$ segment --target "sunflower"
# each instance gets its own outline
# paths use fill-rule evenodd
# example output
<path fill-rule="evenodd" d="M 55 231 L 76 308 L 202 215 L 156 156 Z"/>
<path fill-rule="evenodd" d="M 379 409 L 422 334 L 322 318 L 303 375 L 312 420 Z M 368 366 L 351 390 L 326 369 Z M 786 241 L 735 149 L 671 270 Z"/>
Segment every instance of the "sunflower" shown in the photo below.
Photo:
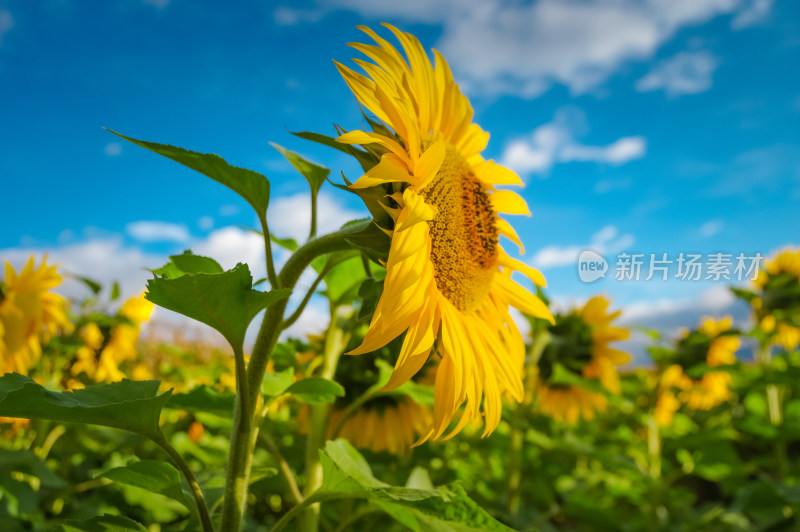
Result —
<path fill-rule="evenodd" d="M 117 316 L 124 320 L 107 330 L 107 338 L 96 323 L 90 322 L 78 331 L 84 345 L 78 349 L 75 361 L 70 368 L 71 374 L 76 377 L 82 373 L 94 382 L 117 382 L 127 377 L 120 367 L 126 362 L 131 362 L 137 359 L 137 345 L 141 324 L 148 320 L 154 305 L 144 298 L 144 293 L 127 300 L 120 309 Z M 137 379 L 146 379 L 151 377 L 149 370 L 140 364 L 135 366 L 133 372 Z M 71 388 L 82 387 L 78 381 L 71 381 Z"/>
<path fill-rule="evenodd" d="M 622 311 L 609 312 L 610 303 L 604 296 L 594 296 L 583 307 L 567 314 L 556 314 L 555 322 L 548 327 L 549 341 L 538 360 L 534 385 L 540 411 L 557 420 L 575 423 L 579 418 L 593 419 L 597 411 L 605 411 L 607 404 L 606 392 L 620 394 L 620 382 L 617 367 L 630 361 L 630 355 L 608 345 L 612 342 L 628 339 L 630 335 L 629 330 L 611 324 Z M 604 390 L 595 390 L 580 385 L 586 379 L 595 379 Z"/>
<path fill-rule="evenodd" d="M 5 267 L 5 279 L 0 285 L 0 374 L 12 372 L 26 374 L 41 357 L 42 343 L 47 341 L 60 330 L 66 331 L 71 329 L 72 325 L 66 315 L 67 301 L 61 296 L 50 291 L 63 281 L 55 266 L 48 266 L 46 256 L 38 268 L 34 267 L 34 256 L 30 258 L 18 275 L 7 261 Z"/>
<path fill-rule="evenodd" d="M 751 302 L 759 328 L 774 344 L 779 345 L 788 351 L 795 349 L 800 343 L 800 248 L 786 247 L 765 263 L 765 268 L 761 270 L 753 283 L 758 292 Z"/>
<path fill-rule="evenodd" d="M 687 330 L 683 333 L 670 357 L 672 363 L 663 372 L 660 379 L 658 397 L 654 412 L 655 421 L 661 426 L 670 426 L 675 413 L 682 403 L 694 410 L 708 410 L 728 400 L 731 394 L 729 387 L 731 378 L 727 371 L 706 371 L 697 378 L 690 377 L 686 372 L 696 367 L 704 365 L 710 368 L 732 364 L 736 362 L 735 354 L 741 343 L 740 338 L 732 328 L 732 320 L 730 316 L 717 320 L 707 316 L 703 318 L 700 326 L 693 333 Z"/>
<path fill-rule="evenodd" d="M 428 432 L 432 419 L 430 410 L 408 398 L 398 398 L 387 396 L 368 402 L 351 415 L 342 423 L 337 435 L 333 433 L 345 414 L 345 410 L 334 408 L 330 414 L 327 438 L 339 437 L 345 438 L 358 448 L 369 449 L 376 452 L 385 451 L 397 455 L 406 455 L 419 436 Z"/>
<path fill-rule="evenodd" d="M 355 43 L 350 45 L 374 61 L 354 60 L 368 74 L 364 76 L 338 63 L 337 67 L 359 102 L 380 120 L 370 120 L 374 131 L 350 131 L 337 138 L 340 143 L 363 146 L 377 161 L 350 188 L 357 191 L 371 189 L 391 217 L 385 229 L 391 238 L 384 288 L 362 345 L 349 354 L 366 354 L 406 332 L 402 348 L 387 389 L 398 387 L 418 372 L 435 351 L 441 358 L 435 381 L 435 402 L 432 426 L 423 439 L 440 439 L 460 408 L 465 407 L 449 438 L 471 421 L 484 419 L 484 437 L 495 429 L 501 417 L 501 397 L 507 395 L 517 401 L 523 400 L 524 341 L 509 313 L 509 305 L 540 318 L 553 319 L 543 302 L 511 279 L 513 270 L 527 275 L 538 286 L 546 285 L 542 274 L 506 254 L 498 243 L 502 234 L 522 247 L 514 230 L 499 214 L 530 214 L 524 200 L 513 191 L 495 189 L 496 185 L 522 185 L 518 175 L 481 156 L 489 135 L 472 122 L 473 111 L 467 98 L 461 94 L 443 57 L 436 50 L 434 67 L 416 37 L 386 25 L 399 41 L 407 57 L 369 28 L 361 28 L 377 45 Z"/>

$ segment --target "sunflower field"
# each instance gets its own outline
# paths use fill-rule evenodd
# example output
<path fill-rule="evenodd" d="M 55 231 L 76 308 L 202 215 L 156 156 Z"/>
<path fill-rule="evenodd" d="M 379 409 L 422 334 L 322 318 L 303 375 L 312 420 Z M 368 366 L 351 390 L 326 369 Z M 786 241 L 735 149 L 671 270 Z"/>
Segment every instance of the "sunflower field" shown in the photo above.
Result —
<path fill-rule="evenodd" d="M 101 287 L 86 270 L 84 299 L 67 301 L 57 290 L 66 274 L 45 257 L 33 257 L 18 270 L 6 263 L 0 291 L 0 531 L 345 531 L 349 530 L 482 531 L 752 531 L 800 530 L 800 248 L 787 247 L 766 260 L 751 283 L 729 287 L 752 311 L 748 329 L 736 329 L 730 316 L 707 316 L 671 339 L 649 330 L 651 365 L 634 367 L 622 344 L 632 333 L 618 321 L 624 311 L 602 293 L 569 310 L 550 304 L 544 276 L 500 246 L 524 246 L 507 217 L 529 214 L 527 202 L 512 189 L 523 184 L 514 172 L 480 155 L 489 141 L 440 53 L 429 55 L 414 36 L 387 25 L 380 33 L 364 27 L 371 44 L 355 43 L 360 71 L 335 64 L 363 110 L 364 129 L 337 128 L 334 135 L 298 132 L 298 142 L 315 142 L 354 157 L 364 172 L 356 179 L 332 179 L 329 171 L 278 145 L 279 151 L 308 182 L 312 206 L 311 230 L 305 242 L 275 237 L 269 230 L 270 183 L 262 174 L 227 164 L 221 157 L 117 135 L 122 139 L 191 168 L 236 193 L 251 206 L 260 222 L 267 276 L 256 280 L 244 261 L 226 271 L 216 259 L 187 251 L 151 268 L 152 278 L 136 297 L 122 298 L 118 286 Z M 357 195 L 372 215 L 337 228 L 317 227 L 317 200 L 322 186 Z M 150 318 L 155 306 L 183 317 L 180 323 L 217 330 L 226 344 L 204 341 L 201 334 L 155 334 Z M 316 296 L 326 300 L 330 318 L 322 334 L 297 338 L 284 334 Z M 296 288 L 302 274 L 315 279 L 307 291 Z M 289 257 L 280 264 L 272 257 L 278 248 Z M 252 342 L 246 334 L 251 322 L 258 331 Z"/>

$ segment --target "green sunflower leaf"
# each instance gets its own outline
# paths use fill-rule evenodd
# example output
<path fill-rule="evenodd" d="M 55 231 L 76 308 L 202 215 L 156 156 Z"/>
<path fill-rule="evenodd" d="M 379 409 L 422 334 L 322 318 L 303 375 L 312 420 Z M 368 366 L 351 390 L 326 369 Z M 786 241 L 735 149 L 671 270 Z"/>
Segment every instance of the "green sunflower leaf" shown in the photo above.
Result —
<path fill-rule="evenodd" d="M 123 532 L 128 531 L 143 532 L 147 532 L 147 529 L 139 523 L 123 516 L 105 515 L 89 519 L 75 520 L 70 520 L 61 525 L 62 532 Z"/>
<path fill-rule="evenodd" d="M 400 523 L 415 531 L 437 530 L 466 532 L 471 531 L 508 532 L 512 530 L 496 520 L 468 496 L 462 486 L 457 483 L 436 487 L 418 489 L 392 486 L 375 478 L 366 459 L 349 443 L 342 439 L 328 442 L 320 453 L 323 470 L 323 484 L 318 493 L 333 498 L 340 494 L 342 498 L 353 497 L 366 498 Z"/>
<path fill-rule="evenodd" d="M 130 431 L 152 439 L 163 437 L 159 428 L 160 411 L 172 395 L 170 391 L 158 396 L 159 381 L 136 381 L 124 380 L 117 383 L 97 385 L 72 392 L 54 392 L 47 390 L 27 377 L 14 373 L 0 376 L 0 416 L 33 419 L 38 419 L 99 425 Z"/>
<path fill-rule="evenodd" d="M 144 489 L 167 497 L 177 501 L 191 511 L 195 510 L 196 506 L 190 496 L 184 492 L 179 471 L 169 463 L 159 460 L 143 460 L 124 467 L 114 468 L 99 475 L 115 482 Z"/>
<path fill-rule="evenodd" d="M 280 152 L 298 172 L 302 174 L 309 184 L 312 194 L 316 195 L 330 173 L 330 169 L 318 165 L 309 161 L 297 153 L 284 148 L 274 142 L 270 142 L 270 145 Z"/>
<path fill-rule="evenodd" d="M 269 203 L 270 185 L 266 177 L 254 171 L 233 166 L 217 155 L 194 152 L 182 148 L 139 140 L 128 137 L 109 129 L 110 132 L 128 141 L 173 160 L 198 172 L 222 184 L 235 192 L 248 202 L 261 218 L 265 215 Z"/>
<path fill-rule="evenodd" d="M 148 281 L 146 299 L 162 307 L 184 315 L 210 326 L 222 334 L 235 350 L 242 350 L 247 326 L 260 311 L 272 304 L 289 297 L 291 289 L 283 289 L 263 292 L 252 289 L 252 278 L 248 266 L 240 263 L 233 269 L 220 273 L 203 273 L 187 274 L 173 278 L 155 278 Z"/>
<path fill-rule="evenodd" d="M 193 389 L 187 393 L 179 393 L 172 396 L 166 406 L 168 408 L 186 410 L 193 413 L 203 412 L 226 418 L 230 418 L 233 412 L 235 401 L 235 394 L 224 392 L 219 392 L 205 385 L 201 385 Z"/>
<path fill-rule="evenodd" d="M 212 258 L 195 255 L 190 250 L 186 250 L 183 254 L 170 256 L 170 260 L 178 269 L 187 274 L 206 273 L 210 274 L 223 273 L 224 269 Z"/>
<path fill-rule="evenodd" d="M 333 402 L 336 397 L 342 397 L 346 394 L 344 388 L 337 382 L 327 379 L 315 377 L 309 377 L 296 382 L 289 386 L 283 393 L 292 394 L 298 400 L 304 403 L 313 404 L 325 404 Z"/>

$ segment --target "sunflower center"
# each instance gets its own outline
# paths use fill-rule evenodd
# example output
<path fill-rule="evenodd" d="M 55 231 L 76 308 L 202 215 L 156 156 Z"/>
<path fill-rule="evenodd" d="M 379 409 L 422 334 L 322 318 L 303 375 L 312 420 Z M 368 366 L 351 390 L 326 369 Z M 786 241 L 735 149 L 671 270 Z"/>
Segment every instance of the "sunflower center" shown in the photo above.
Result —
<path fill-rule="evenodd" d="M 428 223 L 432 246 L 430 257 L 434 267 L 434 275 L 438 289 L 455 307 L 464 312 L 470 312 L 477 309 L 489 293 L 494 272 L 497 265 L 498 247 L 497 216 L 492 207 L 490 198 L 484 186 L 473 173 L 468 163 L 454 147 L 448 146 L 446 156 L 439 171 L 433 179 L 420 193 L 426 202 L 437 207 L 439 213 Z"/>

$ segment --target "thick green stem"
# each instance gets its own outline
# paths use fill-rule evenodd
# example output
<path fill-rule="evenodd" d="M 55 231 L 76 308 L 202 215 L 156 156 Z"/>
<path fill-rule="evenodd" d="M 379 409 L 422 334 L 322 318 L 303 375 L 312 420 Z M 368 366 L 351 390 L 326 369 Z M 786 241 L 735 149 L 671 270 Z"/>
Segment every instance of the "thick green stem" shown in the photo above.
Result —
<path fill-rule="evenodd" d="M 310 226 L 309 239 L 313 239 L 316 235 L 317 229 L 317 190 L 312 188 L 311 193 L 311 217 Z"/>
<path fill-rule="evenodd" d="M 153 441 L 169 454 L 175 464 L 183 474 L 189 485 L 195 500 L 203 532 L 214 532 L 214 528 L 212 524 L 202 491 L 191 470 L 186 462 L 163 435 Z"/>
<path fill-rule="evenodd" d="M 225 489 L 221 530 L 232 532 L 240 530 L 242 517 L 246 508 L 247 493 L 254 446 L 258 433 L 258 427 L 255 422 L 255 418 L 258 414 L 255 407 L 260 395 L 261 383 L 270 357 L 279 336 L 288 299 L 284 299 L 267 308 L 261 325 L 246 373 L 246 379 L 242 379 L 244 386 L 237 386 L 237 394 L 243 395 L 236 403 Z M 298 249 L 289 259 L 272 285 L 292 289 L 302 273 L 314 258 L 325 254 L 348 249 L 352 247 L 345 238 L 338 235 L 330 235 L 311 240 Z M 265 231 L 265 242 L 270 241 L 264 217 L 262 221 Z M 271 261 L 268 257 L 268 268 Z"/>
<path fill-rule="evenodd" d="M 324 444 L 326 435 L 328 418 L 328 405 L 312 405 L 307 440 L 305 474 L 306 479 L 305 490 L 306 498 L 310 497 L 322 486 L 322 468 L 319 456 L 319 450 Z M 334 379 L 339 359 L 346 345 L 345 335 L 337 323 L 337 308 L 331 304 L 330 311 L 331 318 L 325 341 L 322 371 L 320 377 L 327 379 Z M 319 504 L 314 504 L 308 508 L 303 517 L 302 528 L 303 532 L 317 532 L 319 523 L 319 516 L 320 508 Z"/>
<path fill-rule="evenodd" d="M 243 356 L 236 352 L 237 384 L 237 400 L 235 405 L 233 426 L 231 440 L 231 448 L 228 461 L 228 470 L 226 478 L 225 494 L 222 504 L 222 518 L 223 530 L 238 531 L 241 527 L 241 521 L 246 505 L 253 450 L 252 440 L 256 437 L 258 431 L 253 429 L 253 415 L 248 396 L 247 374 L 244 365 Z"/>

